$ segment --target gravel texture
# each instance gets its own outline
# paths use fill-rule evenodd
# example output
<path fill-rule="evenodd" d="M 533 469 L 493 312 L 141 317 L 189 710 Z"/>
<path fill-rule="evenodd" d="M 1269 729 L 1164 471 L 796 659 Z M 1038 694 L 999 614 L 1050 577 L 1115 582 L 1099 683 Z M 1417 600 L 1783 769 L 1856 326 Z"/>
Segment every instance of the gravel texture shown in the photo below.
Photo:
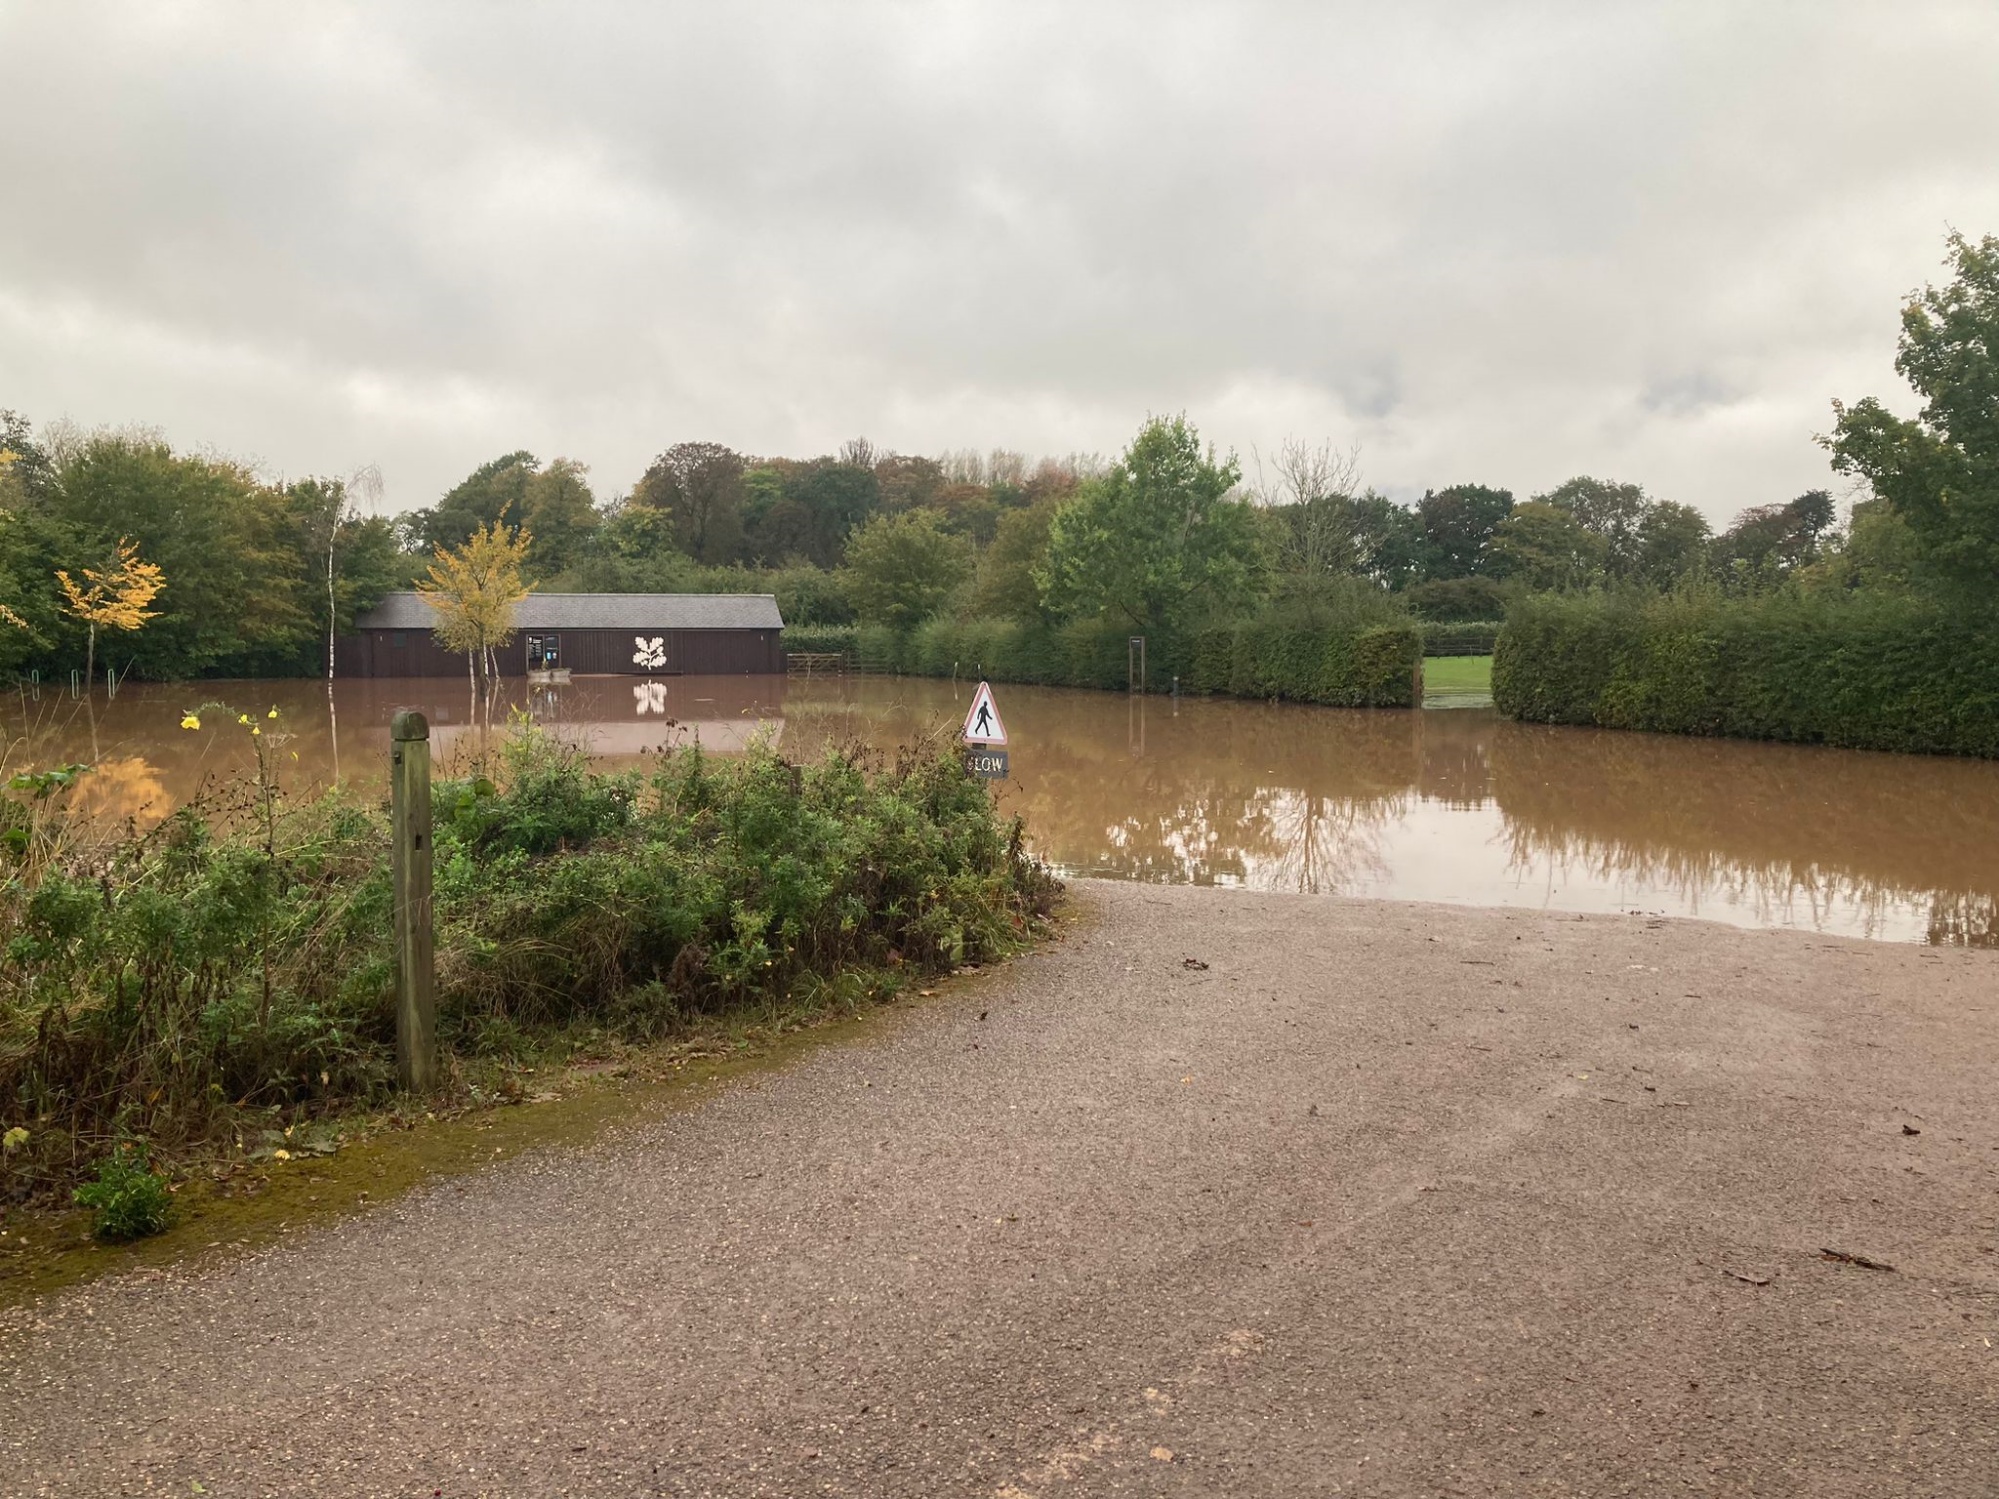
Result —
<path fill-rule="evenodd" d="M 157 1281 L 127 1276 L 56 1297 L 0 1321 L 0 1493 L 43 1495 L 858 1495 L 877 1496 L 1699 1494 L 1992 1496 L 1999 1476 L 1999 956 L 1666 922 L 1080 883 L 1084 921 L 1066 941 L 681 1111 L 623 1130 L 590 1150 L 533 1155 L 236 1260 L 197 1261 Z"/>

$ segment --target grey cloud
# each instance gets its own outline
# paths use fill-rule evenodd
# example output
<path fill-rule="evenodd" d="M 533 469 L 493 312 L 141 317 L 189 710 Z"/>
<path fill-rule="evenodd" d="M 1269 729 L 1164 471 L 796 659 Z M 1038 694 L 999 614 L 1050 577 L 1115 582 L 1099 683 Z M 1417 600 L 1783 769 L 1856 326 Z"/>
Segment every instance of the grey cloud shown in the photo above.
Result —
<path fill-rule="evenodd" d="M 1945 226 L 1999 230 L 1999 107 L 1991 92 L 1999 38 L 1986 5 L 683 5 L 254 5 L 0 6 L 0 173 L 14 205 L 0 239 L 0 403 L 86 421 L 157 421 L 180 441 L 255 453 L 289 473 L 381 462 L 393 506 L 423 504 L 484 457 L 521 445 L 580 457 L 614 490 L 669 441 L 708 435 L 758 452 L 818 452 L 859 431 L 894 449 L 1116 450 L 1147 410 L 1185 410 L 1222 445 L 1270 447 L 1288 432 L 1362 442 L 1366 477 L 1401 492 L 1470 478 L 1540 490 L 1579 470 L 1630 478 L 1719 515 L 1826 482 L 1812 439 L 1832 397 L 1891 393 L 1896 301 L 1937 268 Z"/>

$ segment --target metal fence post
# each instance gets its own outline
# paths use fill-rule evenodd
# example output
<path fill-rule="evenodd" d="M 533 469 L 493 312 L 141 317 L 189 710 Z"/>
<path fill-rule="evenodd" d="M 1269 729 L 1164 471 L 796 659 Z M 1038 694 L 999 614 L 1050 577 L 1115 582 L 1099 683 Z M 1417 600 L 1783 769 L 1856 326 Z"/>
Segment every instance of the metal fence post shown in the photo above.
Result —
<path fill-rule="evenodd" d="M 392 869 L 397 990 L 397 1046 L 401 1083 L 410 1091 L 426 1091 L 434 1085 L 436 1068 L 436 1030 L 432 893 L 432 830 L 429 726 L 423 714 L 405 709 L 395 714 L 392 723 Z"/>

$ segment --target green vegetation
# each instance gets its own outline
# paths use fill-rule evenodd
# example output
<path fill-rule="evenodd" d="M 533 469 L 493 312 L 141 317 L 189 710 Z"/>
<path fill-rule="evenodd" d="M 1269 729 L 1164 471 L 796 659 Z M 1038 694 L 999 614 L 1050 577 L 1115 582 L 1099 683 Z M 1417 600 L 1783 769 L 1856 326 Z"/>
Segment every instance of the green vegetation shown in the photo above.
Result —
<path fill-rule="evenodd" d="M 441 1027 L 459 1085 L 483 1062 L 521 1058 L 578 1026 L 638 1042 L 673 1036 L 716 1015 L 860 1005 L 904 981 L 1009 952 L 1048 907 L 1055 887 L 944 745 L 883 758 L 857 752 L 791 765 L 766 746 L 729 761 L 686 750 L 660 756 L 647 773 L 597 774 L 563 744 L 523 725 L 505 738 L 486 777 L 436 787 L 436 915 Z M 293 804 L 277 793 L 268 757 L 257 777 L 136 836 L 77 822 L 67 810 L 76 778 L 12 794 L 18 850 L 0 900 L 0 1125 L 9 1141 L 0 1183 L 9 1198 L 46 1192 L 125 1140 L 173 1151 L 380 1101 L 394 1092 L 387 819 L 383 808 L 336 795 Z M 242 716 L 261 746 L 283 727 Z"/>
<path fill-rule="evenodd" d="M 115 1147 L 99 1164 L 94 1179 L 74 1191 L 73 1202 L 92 1211 L 95 1237 L 118 1243 L 163 1232 L 173 1218 L 173 1200 L 169 1184 L 164 1177 L 150 1169 L 150 1159 L 144 1147 L 128 1141 Z"/>
<path fill-rule="evenodd" d="M 1253 508 L 1230 497 L 1240 475 L 1234 459 L 1218 460 L 1183 418 L 1148 421 L 1120 461 L 1053 515 L 1045 557 L 1034 575 L 1044 606 L 1063 618 L 1100 618 L 1149 636 L 1175 636 L 1199 618 L 1233 613 L 1241 600 L 1258 596 L 1271 560 Z"/>
<path fill-rule="evenodd" d="M 1493 658 L 1489 656 L 1467 656 L 1426 657 L 1423 663 L 1425 699 L 1490 698 L 1493 687 Z"/>
<path fill-rule="evenodd" d="M 1876 595 L 1931 601 L 1973 635 L 1999 562 L 1999 240 L 1951 238 L 1949 284 L 1919 294 L 1904 311 L 1898 367 L 1924 403 L 1911 420 L 1870 399 L 1840 410 L 1827 444 L 1836 469 L 1872 486 L 1844 524 L 1825 489 L 1746 509 L 1717 535 L 1699 510 L 1620 480 L 1580 474 L 1531 497 L 1481 482 L 1444 485 L 1402 505 L 1360 484 L 1355 453 L 1289 441 L 1246 482 L 1238 460 L 1207 445 L 1184 416 L 1149 418 L 1114 462 L 1083 455 L 1031 465 L 1017 452 L 896 455 L 858 439 L 816 459 L 756 458 L 708 441 L 667 446 L 627 494 L 599 499 L 581 462 L 515 450 L 482 463 L 434 504 L 387 521 L 351 503 L 366 476 L 274 483 L 229 460 L 178 454 L 152 433 L 34 432 L 17 414 L 0 412 L 0 672 L 89 667 L 100 644 L 115 669 L 155 677 L 286 674 L 323 670 L 333 634 L 389 587 L 404 586 L 477 538 L 503 536 L 520 549 L 521 583 L 549 590 L 774 592 L 797 650 L 827 649 L 832 629 L 867 667 L 1123 688 L 1126 636 L 1146 636 L 1150 684 L 1347 703 L 1400 703 L 1412 620 L 1425 655 L 1485 654 L 1501 620 L 1528 605 L 1538 624 L 1501 653 L 1499 700 L 1512 711 L 1594 721 L 1654 719 L 1634 709 L 1599 707 L 1552 662 L 1529 668 L 1529 650 L 1588 651 L 1556 638 L 1550 619 L 1654 617 L 1611 596 L 1686 597 L 1731 622 L 1712 631 L 1735 641 L 1746 621 L 1784 617 L 1775 594 Z M 90 602 L 70 579 L 104 580 L 146 567 L 158 596 Z M 1816 719 L 1713 710 L 1713 724 L 1773 724 L 1790 737 L 1817 737 Z M 1893 609 L 1821 606 L 1868 639 Z M 1597 594 L 1599 603 L 1549 612 L 1538 600 Z M 1955 731 L 1912 736 L 1923 742 L 1962 742 Z"/>
<path fill-rule="evenodd" d="M 355 485 L 325 476 L 274 486 L 240 464 L 176 453 L 152 434 L 50 432 L 40 439 L 9 413 L 0 440 L 0 669 L 57 673 L 89 663 L 95 626 L 72 608 L 57 575 L 115 568 L 124 546 L 162 572 L 164 587 L 137 629 L 119 625 L 113 667 L 155 677 L 306 674 L 324 670 L 332 636 L 390 587 L 406 587 L 486 537 L 516 546 L 522 583 L 552 590 L 774 592 L 799 650 L 814 630 L 856 624 L 909 638 L 868 652 L 881 662 L 1021 658 L 988 670 L 1017 679 L 1124 687 L 1123 636 L 1145 634 L 1156 686 L 1261 682 L 1310 701 L 1402 701 L 1379 671 L 1324 664 L 1325 614 L 1348 612 L 1358 591 L 1377 605 L 1358 629 L 1406 622 L 1477 625 L 1500 618 L 1510 593 L 1723 567 L 1752 588 L 1817 558 L 1818 512 L 1801 529 L 1785 506 L 1716 541 L 1691 509 L 1649 501 L 1635 486 L 1578 478 L 1523 506 L 1507 490 L 1469 483 L 1432 491 L 1408 508 L 1357 488 L 1351 462 L 1289 444 L 1272 481 L 1243 486 L 1234 456 L 1216 454 L 1182 416 L 1148 420 L 1115 463 L 1080 457 L 1034 465 L 1008 451 L 929 459 L 878 452 L 862 440 L 817 460 L 752 459 L 715 443 L 682 442 L 664 450 L 628 494 L 600 503 L 580 462 L 513 451 L 482 464 L 433 505 L 391 520 L 359 514 Z M 1225 670 L 1214 632 L 1241 635 Z M 1432 649 L 1486 649 L 1483 636 L 1446 645 L 1432 632 Z M 1244 651 L 1289 666 L 1244 666 Z M 1279 652 L 1272 627 L 1299 635 Z"/>
<path fill-rule="evenodd" d="M 1495 703 L 1502 711 L 1521 719 L 1680 733 L 1751 737 L 1867 748 L 1988 756 L 1999 755 L 1999 631 L 1989 621 L 1976 623 L 1935 600 L 1901 594 L 1791 590 L 1734 599 L 1712 589 L 1687 589 L 1669 596 L 1636 592 L 1542 597 L 1517 601 L 1498 644 L 1493 675 Z"/>
<path fill-rule="evenodd" d="M 38 442 L 18 416 L 0 411 L 0 599 L 18 619 L 18 628 L 0 629 L 0 671 L 42 670 L 46 676 L 87 666 L 94 621 L 72 609 L 57 574 L 118 576 L 127 545 L 165 580 L 141 624 L 98 637 L 100 665 L 149 677 L 307 675 L 323 669 L 328 626 L 345 629 L 355 612 L 413 575 L 390 521 L 357 514 L 347 484 L 334 479 L 268 484 L 247 467 L 223 459 L 177 454 L 159 437 L 142 433 L 81 434 L 59 428 Z"/>
<path fill-rule="evenodd" d="M 1999 311 L 1999 240 L 1951 238 L 1952 283 L 1920 293 L 1905 309 L 1898 367 L 1925 402 L 1917 420 L 1898 419 L 1872 398 L 1841 410 L 1829 446 L 1837 468 L 1869 482 L 1876 497 L 1857 504 L 1847 532 L 1835 533 L 1833 506 L 1822 492 L 1746 513 L 1732 533 L 1729 568 L 1652 591 L 1629 587 L 1513 599 L 1495 656 L 1494 697 L 1501 710 L 1523 719 L 1964 755 L 1999 756 L 1999 630 L 1990 611 L 1990 590 L 1999 566 Z M 1642 523 L 1622 526 L 1643 558 L 1648 540 Z"/>
<path fill-rule="evenodd" d="M 1975 244 L 1954 233 L 1949 242 L 1954 279 L 1942 289 L 1930 287 L 1904 307 L 1896 368 L 1924 401 L 1918 419 L 1899 420 L 1872 397 L 1840 411 L 1835 433 L 1828 441 L 1837 469 L 1865 479 L 1888 510 L 1909 529 L 1928 573 L 1939 583 L 1986 601 L 1999 568 L 1999 238 L 1987 237 Z"/>
<path fill-rule="evenodd" d="M 1147 637 L 1148 689 L 1163 692 L 1177 675 L 1183 690 L 1350 706 L 1412 706 L 1416 666 L 1422 656 L 1422 630 L 1388 598 L 1366 587 L 1354 587 L 1341 599 L 1331 590 L 1310 602 L 1266 609 L 1249 621 L 1208 625 L 1177 636 Z M 862 671 L 907 675 L 978 677 L 998 681 L 1125 691 L 1130 681 L 1129 630 L 1103 618 L 1077 621 L 934 619 L 912 630 L 837 627 L 787 631 L 788 650 L 842 652 Z"/>
<path fill-rule="evenodd" d="M 879 515 L 862 524 L 847 547 L 846 592 L 860 621 L 904 630 L 936 614 L 972 574 L 974 554 L 971 543 L 944 530 L 938 515 L 929 511 L 914 511 L 896 515 Z"/>

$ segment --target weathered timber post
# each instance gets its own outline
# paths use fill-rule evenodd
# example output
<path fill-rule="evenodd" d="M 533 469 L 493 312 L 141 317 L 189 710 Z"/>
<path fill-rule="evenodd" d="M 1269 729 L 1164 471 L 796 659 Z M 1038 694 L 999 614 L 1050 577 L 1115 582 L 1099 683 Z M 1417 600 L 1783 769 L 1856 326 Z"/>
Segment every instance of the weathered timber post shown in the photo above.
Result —
<path fill-rule="evenodd" d="M 397 1034 L 399 1073 L 404 1088 L 424 1092 L 433 1085 L 436 1067 L 436 1030 L 432 904 L 433 865 L 429 726 L 421 713 L 404 709 L 392 719 L 392 870 L 397 991 Z"/>

